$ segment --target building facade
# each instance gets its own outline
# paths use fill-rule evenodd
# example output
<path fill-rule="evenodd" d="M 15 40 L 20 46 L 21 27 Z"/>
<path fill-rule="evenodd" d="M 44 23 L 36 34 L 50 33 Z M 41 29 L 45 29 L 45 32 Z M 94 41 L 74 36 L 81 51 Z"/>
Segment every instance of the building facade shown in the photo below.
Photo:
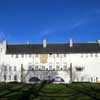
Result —
<path fill-rule="evenodd" d="M 100 41 L 98 40 L 97 42 L 93 43 L 73 43 L 72 39 L 71 38 L 69 43 L 49 44 L 46 43 L 46 39 L 45 41 L 44 39 L 42 44 L 7 44 L 7 43 L 4 39 L 4 41 L 0 43 L 0 81 L 3 82 L 10 82 L 14 81 L 23 82 L 29 83 L 40 82 L 44 80 L 47 80 L 58 83 L 68 83 L 72 81 L 85 82 L 99 82 L 100 78 Z"/>

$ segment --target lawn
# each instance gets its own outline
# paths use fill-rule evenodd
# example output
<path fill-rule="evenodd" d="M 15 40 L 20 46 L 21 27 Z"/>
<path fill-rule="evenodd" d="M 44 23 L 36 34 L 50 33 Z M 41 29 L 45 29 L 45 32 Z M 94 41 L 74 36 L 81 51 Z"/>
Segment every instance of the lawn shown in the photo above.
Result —
<path fill-rule="evenodd" d="M 9 83 L 0 83 L 0 100 L 100 100 L 100 84 L 94 83 L 79 83 L 63 84 L 54 84 L 50 83 L 43 81 L 45 82 L 43 82 L 39 84 L 32 84 L 16 83 L 17 82 Z"/>

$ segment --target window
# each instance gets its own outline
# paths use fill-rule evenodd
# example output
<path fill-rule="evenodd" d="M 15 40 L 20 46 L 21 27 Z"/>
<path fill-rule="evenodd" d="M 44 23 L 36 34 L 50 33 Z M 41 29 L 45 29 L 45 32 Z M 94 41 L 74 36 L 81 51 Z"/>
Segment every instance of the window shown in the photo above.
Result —
<path fill-rule="evenodd" d="M 84 77 L 82 75 L 81 80 L 82 81 L 84 81 Z"/>
<path fill-rule="evenodd" d="M 60 69 L 63 70 L 63 68 Z"/>
<path fill-rule="evenodd" d="M 7 77 L 6 79 L 6 75 L 4 75 L 4 79 L 6 82 Z"/>
<path fill-rule="evenodd" d="M 96 52 L 95 57 L 98 57 L 98 54 Z"/>
<path fill-rule="evenodd" d="M 86 57 L 88 57 L 88 54 L 86 54 Z"/>
<path fill-rule="evenodd" d="M 93 57 L 93 54 L 91 52 L 91 57 Z"/>
<path fill-rule="evenodd" d="M 49 70 L 52 70 L 52 66 L 49 66 Z"/>
<path fill-rule="evenodd" d="M 98 77 L 96 77 L 96 81 L 98 81 Z"/>
<path fill-rule="evenodd" d="M 31 58 L 31 54 L 29 54 L 29 58 Z"/>
<path fill-rule="evenodd" d="M 18 58 L 18 55 L 16 55 L 16 58 Z"/>
<path fill-rule="evenodd" d="M 10 67 L 9 65 L 9 71 L 13 70 L 12 69 L 11 65 Z"/>
<path fill-rule="evenodd" d="M 42 70 L 45 70 L 45 66 L 42 66 Z"/>
<path fill-rule="evenodd" d="M 29 69 L 30 70 L 32 70 L 32 66 L 30 64 Z"/>
<path fill-rule="evenodd" d="M 81 54 L 82 59 L 83 58 L 83 54 Z"/>
<path fill-rule="evenodd" d="M 45 69 L 48 70 L 48 68 Z"/>
<path fill-rule="evenodd" d="M 56 70 L 59 70 L 59 66 L 56 66 Z"/>
<path fill-rule="evenodd" d="M 38 54 L 36 54 L 35 57 L 38 57 Z"/>
<path fill-rule="evenodd" d="M 4 66 L 4 71 L 7 71 L 7 66 Z"/>
<path fill-rule="evenodd" d="M 59 57 L 59 53 L 57 53 L 57 57 Z"/>
<path fill-rule="evenodd" d="M 24 54 L 22 54 L 22 58 L 24 58 Z"/>
<path fill-rule="evenodd" d="M 1 47 L 1 51 L 2 53 L 2 49 Z"/>
<path fill-rule="evenodd" d="M 13 54 L 11 54 L 12 59 L 13 58 Z"/>
<path fill-rule="evenodd" d="M 93 82 L 93 77 L 91 77 L 91 82 Z"/>
<path fill-rule="evenodd" d="M 14 81 L 17 81 L 17 75 L 14 75 Z"/>
<path fill-rule="evenodd" d="M 66 70 L 67 68 L 66 64 L 65 66 L 64 64 L 63 69 Z"/>
<path fill-rule="evenodd" d="M 64 57 L 66 57 L 66 54 L 64 54 Z"/>
<path fill-rule="evenodd" d="M 16 71 L 16 66 L 14 66 L 14 71 Z"/>
<path fill-rule="evenodd" d="M 11 75 L 9 75 L 9 80 L 11 80 Z"/>
<path fill-rule="evenodd" d="M 38 70 L 38 66 L 35 66 L 35 70 Z"/>

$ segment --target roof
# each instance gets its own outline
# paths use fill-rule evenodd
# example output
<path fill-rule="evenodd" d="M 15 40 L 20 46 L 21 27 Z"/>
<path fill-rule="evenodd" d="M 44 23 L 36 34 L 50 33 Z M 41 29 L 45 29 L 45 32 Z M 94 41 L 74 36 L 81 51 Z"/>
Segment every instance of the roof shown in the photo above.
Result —
<path fill-rule="evenodd" d="M 99 47 L 98 43 L 73 43 L 73 47 L 70 48 L 69 43 L 63 44 L 65 43 L 60 44 L 61 43 L 57 44 L 47 44 L 47 47 L 45 48 L 43 48 L 43 44 L 20 44 L 12 45 L 8 44 L 7 46 L 7 50 L 6 53 L 9 54 L 25 54 L 40 53 L 95 53 L 93 52 L 97 53 L 99 52 L 100 54 L 100 45 Z"/>

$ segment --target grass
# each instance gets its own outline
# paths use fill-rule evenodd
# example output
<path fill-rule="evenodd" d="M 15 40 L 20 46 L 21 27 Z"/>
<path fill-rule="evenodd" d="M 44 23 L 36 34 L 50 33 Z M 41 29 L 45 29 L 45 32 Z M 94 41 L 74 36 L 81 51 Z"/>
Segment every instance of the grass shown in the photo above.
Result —
<path fill-rule="evenodd" d="M 43 82 L 39 84 L 32 84 L 16 83 L 0 83 L 0 100 L 100 100 L 100 84 L 94 83 L 79 83 L 63 84 L 55 84 L 44 82 Z"/>

